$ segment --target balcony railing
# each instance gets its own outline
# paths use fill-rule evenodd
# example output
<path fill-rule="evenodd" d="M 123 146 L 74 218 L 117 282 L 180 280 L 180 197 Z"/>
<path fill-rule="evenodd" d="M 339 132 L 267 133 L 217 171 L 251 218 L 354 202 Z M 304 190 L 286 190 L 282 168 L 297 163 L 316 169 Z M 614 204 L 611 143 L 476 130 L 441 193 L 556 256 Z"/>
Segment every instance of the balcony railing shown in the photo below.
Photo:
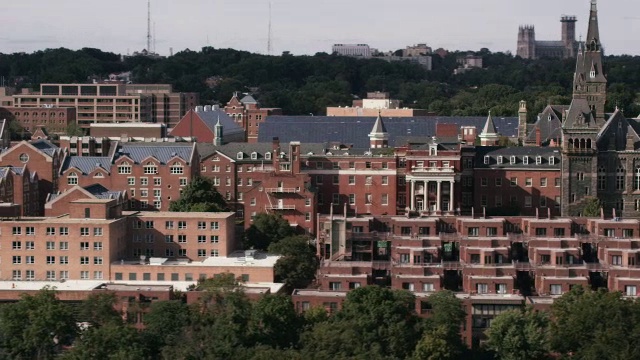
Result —
<path fill-rule="evenodd" d="M 295 210 L 297 206 L 293 205 L 267 205 L 266 208 L 270 210 Z"/>
<path fill-rule="evenodd" d="M 413 173 L 429 173 L 433 174 L 442 173 L 452 174 L 455 172 L 455 168 L 451 167 L 417 167 L 415 166 L 410 168 Z"/>
<path fill-rule="evenodd" d="M 388 268 L 391 266 L 391 261 L 337 261 L 323 260 L 321 264 L 322 267 L 337 267 L 344 268 L 355 267 Z"/>
<path fill-rule="evenodd" d="M 297 193 L 301 190 L 298 188 L 288 188 L 279 187 L 275 188 L 266 188 L 266 191 L 272 193 Z"/>

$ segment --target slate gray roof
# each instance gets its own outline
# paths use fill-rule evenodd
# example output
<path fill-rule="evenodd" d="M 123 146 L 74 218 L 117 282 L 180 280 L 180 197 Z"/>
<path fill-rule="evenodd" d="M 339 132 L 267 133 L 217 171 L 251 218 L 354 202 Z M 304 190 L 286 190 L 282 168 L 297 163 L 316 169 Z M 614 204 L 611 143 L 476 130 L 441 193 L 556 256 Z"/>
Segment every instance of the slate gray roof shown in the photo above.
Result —
<path fill-rule="evenodd" d="M 162 164 L 167 164 L 170 160 L 176 156 L 187 162 L 191 161 L 193 149 L 193 143 L 120 143 L 117 148 L 114 155 L 114 161 L 123 156 L 127 156 L 132 159 L 135 163 L 140 163 L 147 158 L 152 156 L 158 160 Z"/>
<path fill-rule="evenodd" d="M 516 147 L 510 147 L 480 146 L 476 148 L 475 168 L 525 168 L 534 171 L 537 169 L 560 169 L 561 155 L 560 148 L 556 147 L 538 147 L 534 146 Z M 511 156 L 515 156 L 515 164 L 510 164 Z M 541 163 L 536 165 L 536 158 L 541 156 Z M 485 156 L 489 156 L 489 164 L 485 164 Z M 502 164 L 497 163 L 499 156 L 502 156 Z M 524 157 L 528 157 L 528 164 L 524 164 Z M 552 156 L 554 159 L 552 165 L 549 161 Z"/>
<path fill-rule="evenodd" d="M 273 147 L 272 142 L 268 143 L 231 143 L 219 146 L 207 143 L 198 143 L 197 148 L 201 158 L 205 158 L 217 151 L 240 163 L 244 162 L 248 163 L 255 162 L 259 162 L 265 160 L 264 154 L 272 151 Z M 326 144 L 312 143 L 301 143 L 301 154 L 306 155 L 310 153 L 317 155 L 325 153 Z M 285 153 L 289 153 L 289 143 L 282 143 L 281 141 L 280 146 L 281 151 Z M 241 152 L 243 153 L 243 159 L 237 159 L 237 154 Z M 256 159 L 251 159 L 251 154 L 255 152 L 256 154 Z"/>
<path fill-rule="evenodd" d="M 202 111 L 195 112 L 196 115 L 201 118 L 205 125 L 215 134 L 215 127 L 217 123 L 219 117 L 220 122 L 223 127 L 223 136 L 225 136 L 240 133 L 244 133 L 244 129 L 240 127 L 236 122 L 221 109 L 214 109 L 216 110 Z"/>
<path fill-rule="evenodd" d="M 356 148 L 368 148 L 370 144 L 368 135 L 373 127 L 376 117 L 338 117 L 316 116 L 269 116 L 260 126 L 258 142 L 271 142 L 273 137 L 279 137 L 281 142 L 300 141 L 306 143 L 340 142 L 344 144 L 351 144 Z M 386 129 L 389 135 L 389 147 L 404 145 L 398 142 L 398 137 L 405 136 L 422 136 L 430 137 L 435 135 L 436 124 L 455 124 L 461 126 L 475 126 L 477 134 L 482 129 L 486 121 L 486 117 L 410 117 L 392 118 L 383 118 Z M 497 131 L 504 136 L 512 137 L 517 136 L 518 128 L 518 117 L 509 117 L 507 118 L 494 118 L 494 123 Z"/>
<path fill-rule="evenodd" d="M 241 103 L 246 104 L 257 104 L 257 101 L 250 95 L 245 95 L 240 101 Z"/>
<path fill-rule="evenodd" d="M 21 176 L 22 175 L 24 171 L 24 167 L 22 167 L 10 166 L 6 168 L 12 171 L 17 175 Z"/>
<path fill-rule="evenodd" d="M 547 41 L 543 40 L 541 41 L 536 41 L 535 43 L 537 47 L 558 47 L 565 48 L 565 45 L 563 41 Z"/>
<path fill-rule="evenodd" d="M 9 173 L 10 169 L 6 167 L 2 167 L 1 169 L 0 167 L 0 178 L 6 178 L 7 174 Z"/>
<path fill-rule="evenodd" d="M 109 157 L 96 157 L 74 156 L 66 156 L 61 168 L 61 173 L 71 168 L 76 168 L 81 171 L 84 176 L 90 173 L 94 170 L 99 167 L 106 170 L 109 174 L 111 166 L 111 162 Z"/>
<path fill-rule="evenodd" d="M 123 195 L 123 191 L 112 191 L 99 184 L 95 184 L 84 188 L 86 190 L 94 196 L 99 199 L 115 199 L 120 197 Z"/>
<path fill-rule="evenodd" d="M 549 105 L 544 108 L 542 112 L 538 115 L 536 123 L 531 125 L 528 129 L 527 136 L 525 141 L 529 143 L 535 143 L 536 139 L 536 129 L 540 129 L 541 144 L 547 144 L 552 139 L 560 139 L 561 137 L 562 118 L 564 111 L 568 109 L 568 106 L 553 105 Z"/>
<path fill-rule="evenodd" d="M 54 154 L 59 148 L 48 140 L 40 139 L 41 140 L 32 141 L 31 143 L 35 148 L 51 157 L 54 155 Z"/>

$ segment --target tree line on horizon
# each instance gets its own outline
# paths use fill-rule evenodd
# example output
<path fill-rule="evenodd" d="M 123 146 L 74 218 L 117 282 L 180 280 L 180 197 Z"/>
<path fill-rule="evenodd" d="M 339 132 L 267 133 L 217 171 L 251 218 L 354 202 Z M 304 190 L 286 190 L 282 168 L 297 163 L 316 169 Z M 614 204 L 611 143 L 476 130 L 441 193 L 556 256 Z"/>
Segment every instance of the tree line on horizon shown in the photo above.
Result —
<path fill-rule="evenodd" d="M 63 48 L 42 50 L 31 53 L 0 54 L 0 73 L 12 86 L 37 88 L 40 83 L 61 83 L 86 82 L 95 77 L 106 78 L 109 74 L 132 71 L 134 83 L 169 83 L 176 91 L 200 93 L 201 103 L 226 103 L 235 91 L 254 93 L 264 107 L 281 107 L 286 115 L 324 115 L 327 106 L 350 106 L 353 99 L 365 97 L 367 92 L 385 91 L 408 107 L 426 109 L 440 116 L 485 116 L 489 111 L 496 116 L 517 116 L 519 100 L 525 100 L 528 104 L 530 122 L 547 104 L 569 104 L 575 59 L 551 59 L 527 60 L 500 52 L 494 53 L 487 49 L 474 53 L 483 57 L 484 69 L 476 69 L 454 76 L 454 69 L 458 67 L 457 58 L 468 52 L 452 52 L 444 57 L 433 54 L 433 71 L 428 71 L 419 65 L 406 62 L 388 62 L 376 58 L 362 59 L 319 53 L 312 56 L 269 56 L 230 49 L 216 49 L 204 46 L 200 51 L 184 50 L 170 57 L 157 59 L 142 56 L 126 57 L 92 48 L 73 50 Z M 640 114 L 637 95 L 640 85 L 640 56 L 614 55 L 605 58 L 605 71 L 609 81 L 607 111 L 613 111 L 617 105 L 629 118 Z"/>
<path fill-rule="evenodd" d="M 22 296 L 17 302 L 0 304 L 0 359 L 102 359 L 123 360 L 154 359 L 212 359 L 265 360 L 277 358 L 285 360 L 312 359 L 401 359 L 424 360 L 490 359 L 507 360 L 584 359 L 639 359 L 640 355 L 636 340 L 640 331 L 640 302 L 623 298 L 620 292 L 594 291 L 577 286 L 557 299 L 548 312 L 536 311 L 529 307 L 506 311 L 492 319 L 490 328 L 484 329 L 485 341 L 471 348 L 466 345 L 460 331 L 467 317 L 461 299 L 448 290 L 436 292 L 424 299 L 428 317 L 421 317 L 415 312 L 416 296 L 407 290 L 395 290 L 374 286 L 362 287 L 348 292 L 340 309 L 334 308 L 328 312 L 325 306 L 312 307 L 303 312 L 298 311 L 289 295 L 268 294 L 251 301 L 234 275 L 228 274 L 198 282 L 199 300 L 185 303 L 183 293 L 175 292 L 171 300 L 131 301 L 108 291 L 98 291 L 82 302 L 69 303 L 59 300 L 56 290 L 48 287 L 33 294 Z"/>

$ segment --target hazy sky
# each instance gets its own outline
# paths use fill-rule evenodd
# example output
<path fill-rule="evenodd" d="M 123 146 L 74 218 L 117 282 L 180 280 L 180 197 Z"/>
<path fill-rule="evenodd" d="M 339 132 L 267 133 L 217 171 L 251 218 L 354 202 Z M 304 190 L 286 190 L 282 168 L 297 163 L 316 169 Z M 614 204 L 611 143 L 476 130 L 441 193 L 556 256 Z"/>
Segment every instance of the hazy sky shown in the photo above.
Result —
<path fill-rule="evenodd" d="M 578 19 L 576 34 L 586 35 L 590 0 L 313 0 L 272 0 L 272 54 L 288 50 L 295 54 L 313 54 L 320 51 L 330 52 L 332 43 L 366 43 L 383 51 L 394 50 L 416 43 L 426 43 L 434 48 L 442 47 L 454 50 L 477 50 L 485 46 L 494 51 L 515 51 L 518 26 L 522 24 L 535 24 L 537 40 L 560 40 L 560 15 L 576 15 Z M 0 53 L 29 52 L 41 49 L 63 47 L 75 49 L 89 46 L 122 54 L 146 48 L 147 0 L 0 0 Z M 186 48 L 197 50 L 207 45 L 219 48 L 233 48 L 263 53 L 267 51 L 269 0 L 152 0 L 152 21 L 155 25 L 156 51 L 167 56 L 171 47 L 177 52 Z M 598 6 L 602 41 L 609 54 L 640 54 L 640 0 L 600 0 Z"/>

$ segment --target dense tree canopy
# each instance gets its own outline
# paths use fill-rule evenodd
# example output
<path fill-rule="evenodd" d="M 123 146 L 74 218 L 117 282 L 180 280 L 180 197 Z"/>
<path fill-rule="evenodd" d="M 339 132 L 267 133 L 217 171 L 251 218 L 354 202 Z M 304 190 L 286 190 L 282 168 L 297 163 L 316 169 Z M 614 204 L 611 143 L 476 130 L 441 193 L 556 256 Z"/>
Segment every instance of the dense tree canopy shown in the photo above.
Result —
<path fill-rule="evenodd" d="M 318 261 L 315 248 L 309 242 L 309 238 L 305 236 L 289 236 L 271 244 L 268 249 L 270 253 L 278 254 L 282 256 L 275 264 L 275 273 L 278 281 L 283 282 L 290 291 L 296 288 L 305 288 L 312 282 L 315 277 L 318 266 Z"/>
<path fill-rule="evenodd" d="M 572 77 L 575 66 L 575 59 L 552 59 L 526 60 L 502 53 L 493 53 L 485 49 L 475 54 L 482 56 L 485 68 L 454 75 L 458 57 L 467 52 L 452 52 L 443 58 L 434 54 L 432 71 L 427 71 L 416 64 L 401 62 L 389 63 L 380 59 L 358 59 L 320 53 L 313 56 L 268 56 L 241 51 L 206 47 L 198 51 L 185 50 L 167 58 L 125 57 L 122 62 L 119 55 L 88 48 L 75 51 L 64 49 L 49 49 L 29 54 L 0 54 L 0 75 L 19 87 L 35 86 L 47 82 L 84 82 L 93 76 L 106 77 L 109 73 L 131 71 L 136 83 L 170 83 L 179 91 L 199 92 L 204 102 L 221 103 L 228 101 L 234 91 L 255 92 L 264 106 L 283 108 L 285 114 L 324 114 L 326 105 L 341 106 L 350 105 L 354 97 L 364 97 L 368 91 L 387 91 L 395 98 L 402 100 L 406 106 L 427 109 L 440 115 L 486 115 L 490 109 L 495 116 L 516 116 L 519 100 L 527 100 L 532 122 L 541 109 L 549 103 L 568 103 L 570 99 Z M 628 116 L 636 116 L 640 109 L 635 103 L 640 85 L 640 57 L 624 56 L 606 56 L 605 69 L 609 84 L 609 99 L 606 110 L 612 111 L 617 104 Z"/>
<path fill-rule="evenodd" d="M 226 204 L 223 197 L 216 189 L 212 179 L 205 177 L 195 177 L 183 190 L 180 198 L 176 201 L 171 202 L 169 209 L 170 211 L 187 212 L 211 212 L 224 211 L 226 208 Z"/>
<path fill-rule="evenodd" d="M 294 234 L 294 231 L 291 227 L 288 221 L 278 214 L 258 213 L 253 219 L 251 226 L 245 231 L 243 244 L 246 249 L 267 250 L 271 244 L 277 243 L 278 241 Z"/>

